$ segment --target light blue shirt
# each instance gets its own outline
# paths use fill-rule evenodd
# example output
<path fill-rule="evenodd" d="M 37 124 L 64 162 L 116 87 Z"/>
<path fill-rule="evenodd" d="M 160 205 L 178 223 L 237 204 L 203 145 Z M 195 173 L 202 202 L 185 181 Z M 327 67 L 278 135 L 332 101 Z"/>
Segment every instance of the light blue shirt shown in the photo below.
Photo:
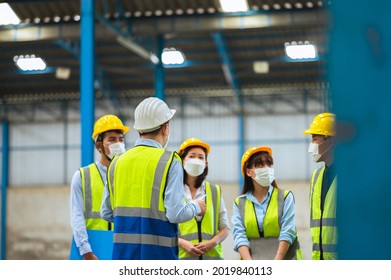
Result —
<path fill-rule="evenodd" d="M 80 170 L 77 170 L 74 174 L 71 183 L 70 206 L 70 221 L 73 235 L 76 245 L 79 248 L 80 256 L 92 251 L 88 240 L 88 236 L 84 216 L 84 204 L 82 192 L 82 184 Z M 97 161 L 96 164 L 102 179 L 106 182 L 107 167 Z"/>
<path fill-rule="evenodd" d="M 284 204 L 282 218 L 282 224 L 279 237 L 278 238 L 279 241 L 285 240 L 291 244 L 293 243 L 296 237 L 295 215 L 294 204 L 294 198 L 292 193 L 289 193 L 285 199 Z M 233 228 L 234 244 L 234 249 L 237 253 L 238 248 L 242 246 L 246 246 L 250 248 L 250 244 L 248 239 L 246 235 L 246 231 L 244 226 L 244 222 L 241 217 L 239 208 L 234 201 L 233 206 L 233 213 L 231 219 Z M 256 215 L 258 223 L 259 229 L 263 231 L 263 223 L 266 212 L 271 196 L 273 190 L 273 186 L 270 186 L 266 196 L 260 204 L 257 199 L 250 191 L 242 195 L 239 197 L 244 197 L 254 203 Z"/>
<path fill-rule="evenodd" d="M 166 209 L 166 218 L 172 223 L 180 223 L 185 222 L 196 216 L 197 214 L 201 213 L 200 207 L 196 201 L 192 201 L 184 205 L 183 171 L 183 168 L 181 162 L 175 156 L 169 170 L 164 199 L 164 205 Z M 102 204 L 100 212 L 103 219 L 109 222 L 113 222 L 113 212 L 110 197 L 110 193 L 107 184 L 106 184 L 104 192 Z M 161 144 L 155 140 L 138 138 L 135 143 L 135 146 L 141 145 L 159 148 L 162 148 Z"/>

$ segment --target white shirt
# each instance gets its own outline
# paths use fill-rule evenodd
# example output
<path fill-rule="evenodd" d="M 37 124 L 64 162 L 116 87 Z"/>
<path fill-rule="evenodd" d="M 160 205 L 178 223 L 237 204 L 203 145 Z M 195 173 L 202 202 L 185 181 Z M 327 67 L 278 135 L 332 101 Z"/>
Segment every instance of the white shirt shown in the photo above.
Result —
<path fill-rule="evenodd" d="M 204 196 L 203 200 L 206 201 L 206 197 L 204 195 L 206 194 L 205 181 L 204 181 L 201 186 L 197 189 L 194 199 L 192 199 L 191 192 L 189 187 L 186 183 L 184 186 L 184 196 L 186 201 L 189 202 L 193 200 L 197 200 L 203 197 Z M 221 195 L 220 204 L 220 212 L 218 226 L 219 230 L 226 228 L 230 229 L 228 217 L 223 197 Z M 198 216 L 196 216 L 197 221 L 200 221 L 202 217 Z"/>

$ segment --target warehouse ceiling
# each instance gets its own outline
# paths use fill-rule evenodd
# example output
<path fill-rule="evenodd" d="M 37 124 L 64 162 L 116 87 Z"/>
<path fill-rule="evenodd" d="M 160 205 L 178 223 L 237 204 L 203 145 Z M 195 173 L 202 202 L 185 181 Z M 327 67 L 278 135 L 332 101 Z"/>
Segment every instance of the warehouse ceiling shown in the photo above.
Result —
<path fill-rule="evenodd" d="M 98 0 L 95 3 L 95 86 L 97 97 L 114 99 L 119 96 L 152 95 L 154 90 L 156 65 L 149 59 L 165 48 L 174 48 L 184 53 L 186 61 L 183 65 L 164 67 L 164 85 L 167 95 L 185 95 L 189 92 L 211 95 L 215 92 L 229 90 L 238 95 L 251 91 L 280 88 L 309 91 L 327 87 L 327 65 L 329 21 L 327 9 L 330 1 L 318 0 L 247 0 L 249 8 L 248 12 L 222 13 L 219 0 Z M 0 26 L 0 105 L 24 102 L 79 99 L 80 81 L 80 29 L 81 1 L 14 1 L 8 0 L 9 4 L 21 20 L 21 24 Z M 317 46 L 318 59 L 297 62 L 290 59 L 285 55 L 284 45 L 293 41 L 307 41 Z M 33 54 L 44 59 L 47 65 L 46 70 L 24 72 L 15 67 L 14 56 Z"/>

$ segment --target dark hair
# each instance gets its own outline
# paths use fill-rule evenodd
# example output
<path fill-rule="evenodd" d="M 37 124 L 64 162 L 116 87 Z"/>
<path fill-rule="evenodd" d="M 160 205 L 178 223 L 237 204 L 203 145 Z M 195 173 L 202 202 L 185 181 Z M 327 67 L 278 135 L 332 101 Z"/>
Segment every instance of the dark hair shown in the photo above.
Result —
<path fill-rule="evenodd" d="M 106 133 L 110 132 L 114 132 L 118 134 L 123 134 L 123 131 L 118 129 L 116 130 L 109 130 L 104 132 L 99 135 L 98 136 L 96 142 L 103 142 L 104 137 Z"/>
<path fill-rule="evenodd" d="M 207 160 L 207 152 L 205 148 L 200 146 L 194 145 L 195 146 L 190 146 L 186 148 L 181 152 L 180 156 L 182 160 L 183 161 L 186 156 L 190 150 L 190 149 L 195 148 L 201 148 L 205 153 L 205 160 Z M 208 174 L 208 166 L 206 166 L 203 173 L 201 174 L 197 177 L 195 187 L 198 188 L 201 186 L 203 181 L 204 181 Z M 187 179 L 188 175 L 186 171 L 184 169 L 184 179 L 183 183 L 186 184 Z"/>
<path fill-rule="evenodd" d="M 145 132 L 139 132 L 139 135 L 151 135 L 155 136 L 159 134 L 165 124 L 169 124 L 169 121 L 166 122 L 162 124 L 154 130 L 153 131 Z"/>
<path fill-rule="evenodd" d="M 254 186 L 252 178 L 247 175 L 246 172 L 246 168 L 252 169 L 255 166 L 272 166 L 273 164 L 273 158 L 266 152 L 262 151 L 254 154 L 248 159 L 245 163 L 243 167 L 244 181 L 242 190 L 242 194 L 244 194 L 248 192 L 249 191 L 253 192 L 254 190 Z M 275 179 L 271 184 L 274 188 L 278 188 L 276 181 Z"/>

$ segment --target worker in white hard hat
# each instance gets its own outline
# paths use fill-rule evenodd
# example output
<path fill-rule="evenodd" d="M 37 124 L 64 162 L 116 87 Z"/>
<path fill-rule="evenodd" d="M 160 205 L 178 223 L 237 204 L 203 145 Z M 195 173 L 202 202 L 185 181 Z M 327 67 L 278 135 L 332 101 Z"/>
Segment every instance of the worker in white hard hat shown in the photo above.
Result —
<path fill-rule="evenodd" d="M 170 122 L 176 111 L 169 108 L 165 102 L 155 97 L 150 97 L 145 99 L 136 107 L 134 117 L 134 127 L 139 133 L 139 138 L 135 141 L 135 146 L 120 156 L 116 157 L 108 168 L 108 183 L 104 195 L 101 211 L 102 217 L 110 222 L 114 222 L 114 234 L 113 259 L 158 260 L 178 260 L 178 223 L 185 222 L 198 215 L 203 215 L 207 209 L 204 200 L 197 200 L 185 204 L 183 184 L 183 171 L 181 159 L 177 153 L 166 150 L 170 133 Z"/>
<path fill-rule="evenodd" d="M 333 163 L 334 162 L 333 151 L 335 143 L 335 134 L 336 136 L 335 126 L 336 118 L 334 114 L 326 112 L 318 115 L 314 118 L 309 128 L 302 132 L 303 134 L 310 135 L 312 139 L 308 151 L 311 158 L 314 162 L 324 162 L 324 165 L 314 171 L 311 178 L 310 195 L 310 222 L 312 241 L 312 260 L 333 260 L 337 259 L 337 238 L 336 209 L 337 175 Z"/>
<path fill-rule="evenodd" d="M 129 127 L 125 126 L 117 116 L 109 114 L 102 117 L 95 122 L 92 138 L 95 144 L 95 148 L 100 152 L 100 157 L 96 162 L 84 167 L 79 168 L 74 174 L 71 182 L 70 209 L 71 225 L 74 242 L 76 246 L 76 253 L 72 251 L 74 247 L 72 246 L 70 257 L 72 259 L 83 259 L 87 260 L 106 259 L 110 259 L 106 256 L 99 256 L 96 252 L 91 244 L 88 232 L 92 230 L 112 230 L 112 225 L 100 217 L 100 211 L 106 178 L 107 168 L 115 155 L 125 152 L 124 135 L 129 131 Z"/>

